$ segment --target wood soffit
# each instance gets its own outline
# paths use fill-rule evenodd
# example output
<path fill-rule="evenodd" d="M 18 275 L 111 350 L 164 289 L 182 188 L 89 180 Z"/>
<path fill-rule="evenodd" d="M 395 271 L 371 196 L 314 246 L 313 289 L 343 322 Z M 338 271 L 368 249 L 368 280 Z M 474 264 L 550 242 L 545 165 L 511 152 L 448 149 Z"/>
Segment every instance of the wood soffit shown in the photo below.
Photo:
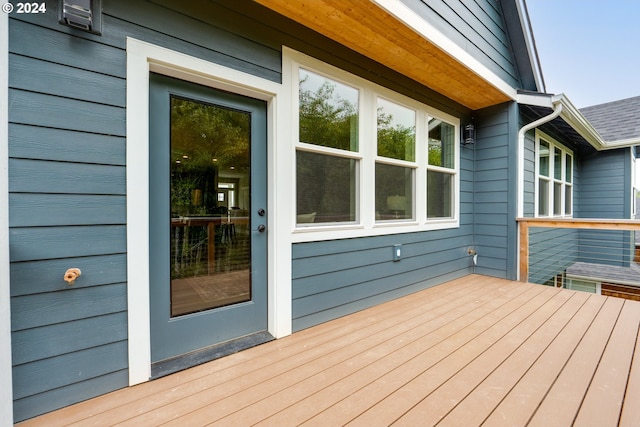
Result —
<path fill-rule="evenodd" d="M 260 4 L 345 46 L 382 64 L 444 95 L 473 110 L 499 104 L 511 100 L 508 96 L 396 18 L 369 0 L 304 0 L 300 1 L 280 0 L 255 0 Z"/>

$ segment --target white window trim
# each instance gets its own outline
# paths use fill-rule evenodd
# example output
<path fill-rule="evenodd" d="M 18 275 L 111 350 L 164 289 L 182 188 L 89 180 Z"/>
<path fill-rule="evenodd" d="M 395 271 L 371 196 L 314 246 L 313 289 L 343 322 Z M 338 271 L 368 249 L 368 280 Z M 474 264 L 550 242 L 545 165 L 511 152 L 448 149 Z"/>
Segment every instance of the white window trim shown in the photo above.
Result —
<path fill-rule="evenodd" d="M 534 199 L 534 216 L 546 218 L 572 218 L 574 210 L 574 199 L 573 190 L 575 178 L 575 157 L 573 151 L 568 148 L 553 138 L 541 131 L 536 129 L 535 136 L 535 160 L 534 164 L 535 170 L 535 181 L 534 186 L 535 190 Z M 541 178 L 539 164 L 540 141 L 543 140 L 549 144 L 551 150 L 560 150 L 563 154 L 562 158 L 561 173 L 563 178 L 559 180 L 554 177 L 554 157 L 550 152 L 549 161 L 549 176 L 541 177 L 549 182 L 549 198 L 548 202 L 549 210 L 549 215 L 540 215 L 539 210 L 539 183 Z M 554 201 L 555 183 L 562 183 L 561 212 L 560 216 L 553 213 Z M 572 188 L 571 207 L 571 214 L 566 214 L 565 204 L 566 202 L 564 191 L 567 185 Z M 572 177 L 570 183 L 566 181 L 566 164 L 565 157 L 570 156 L 572 160 Z"/>
<path fill-rule="evenodd" d="M 127 162 L 127 250 L 129 378 L 130 385 L 149 380 L 151 371 L 149 301 L 149 182 L 148 178 L 149 140 L 149 73 L 154 72 L 267 101 L 268 191 L 268 287 L 268 331 L 277 338 L 291 334 L 291 245 L 287 226 L 290 222 L 288 204 L 287 186 L 279 184 L 291 182 L 291 151 L 276 143 L 276 139 L 291 140 L 286 120 L 275 120 L 289 115 L 289 95 L 283 92 L 283 85 L 174 51 L 127 37 L 127 110 L 126 114 Z"/>
<path fill-rule="evenodd" d="M 375 120 L 369 122 L 367 126 L 359 126 L 359 152 L 336 150 L 341 157 L 355 158 L 360 160 L 359 177 L 357 176 L 359 205 L 357 209 L 358 219 L 357 223 L 341 224 L 326 223 L 315 225 L 296 225 L 295 178 L 290 183 L 289 189 L 291 196 L 289 228 L 292 232 L 292 242 L 318 241 L 445 229 L 460 227 L 460 148 L 457 137 L 454 146 L 455 169 L 441 168 L 429 166 L 430 169 L 454 174 L 454 189 L 452 197 L 453 218 L 427 219 L 426 195 L 427 147 L 426 127 L 429 118 L 441 119 L 455 127 L 455 135 L 459 135 L 460 119 L 437 110 L 424 104 L 289 48 L 283 47 L 283 83 L 292 99 L 291 119 L 287 122 L 298 124 L 298 97 L 299 67 L 324 76 L 359 90 L 359 115 L 376 117 L 377 97 L 383 98 L 416 111 L 416 151 L 415 162 L 408 162 L 378 157 L 376 144 L 366 141 L 376 142 L 377 129 Z M 375 187 L 375 161 L 414 168 L 416 172 L 414 176 L 414 220 L 376 222 L 374 201 Z M 298 127 L 294 125 L 291 130 L 292 141 L 289 146 L 292 153 L 291 168 L 295 177 L 295 150 L 333 153 L 325 147 L 308 147 L 312 144 L 299 143 Z"/>

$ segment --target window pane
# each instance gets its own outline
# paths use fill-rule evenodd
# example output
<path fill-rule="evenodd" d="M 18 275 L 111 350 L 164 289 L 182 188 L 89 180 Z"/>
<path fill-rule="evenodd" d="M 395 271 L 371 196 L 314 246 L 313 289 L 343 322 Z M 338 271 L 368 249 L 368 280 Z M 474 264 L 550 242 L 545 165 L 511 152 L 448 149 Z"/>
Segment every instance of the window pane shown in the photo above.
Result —
<path fill-rule="evenodd" d="M 572 157 L 568 155 L 565 156 L 566 168 L 566 176 L 565 180 L 568 184 L 572 182 Z"/>
<path fill-rule="evenodd" d="M 560 180 L 562 179 L 562 152 L 556 148 L 555 150 L 554 148 L 554 178 Z"/>
<path fill-rule="evenodd" d="M 439 166 L 454 169 L 455 167 L 454 155 L 455 139 L 455 127 L 440 120 L 431 118 L 429 121 L 428 146 L 428 165 Z"/>
<path fill-rule="evenodd" d="M 544 141 L 540 141 L 540 150 L 538 158 L 539 160 L 539 175 L 549 177 L 549 155 L 550 157 L 549 144 Z"/>
<path fill-rule="evenodd" d="M 375 198 L 376 220 L 413 219 L 413 170 L 409 168 L 384 164 L 376 163 L 375 170 Z"/>
<path fill-rule="evenodd" d="M 550 182 L 543 179 L 539 179 L 538 198 L 538 214 L 542 216 L 549 216 L 549 188 Z"/>
<path fill-rule="evenodd" d="M 562 213 L 562 204 L 561 206 L 563 194 L 562 189 L 562 184 L 560 183 L 554 183 L 554 215 L 561 215 Z"/>
<path fill-rule="evenodd" d="M 571 215 L 572 213 L 572 186 L 566 184 L 565 189 L 565 214 L 567 215 Z"/>
<path fill-rule="evenodd" d="M 427 171 L 427 218 L 448 218 L 452 217 L 453 175 L 441 172 Z"/>
<path fill-rule="evenodd" d="M 302 69 L 299 70 L 299 125 L 300 141 L 317 145 L 352 151 L 358 151 L 358 90 L 337 82 Z"/>
<path fill-rule="evenodd" d="M 377 111 L 377 152 L 379 156 L 409 161 L 415 161 L 415 111 L 380 98 L 379 97 Z"/>
<path fill-rule="evenodd" d="M 356 220 L 357 185 L 357 160 L 342 158 L 328 155 L 297 151 L 297 224 L 336 222 L 352 222 Z"/>

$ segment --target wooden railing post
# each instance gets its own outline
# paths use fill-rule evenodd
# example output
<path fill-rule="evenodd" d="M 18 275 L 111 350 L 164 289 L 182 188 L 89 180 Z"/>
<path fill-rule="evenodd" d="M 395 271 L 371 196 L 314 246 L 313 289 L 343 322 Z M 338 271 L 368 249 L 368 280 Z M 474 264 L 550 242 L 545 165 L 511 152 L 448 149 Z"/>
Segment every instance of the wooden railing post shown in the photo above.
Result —
<path fill-rule="evenodd" d="M 519 224 L 519 235 L 520 233 L 519 242 L 520 259 L 519 264 L 519 281 L 524 282 L 528 282 L 529 250 L 529 229 L 528 222 L 524 221 L 520 221 Z"/>

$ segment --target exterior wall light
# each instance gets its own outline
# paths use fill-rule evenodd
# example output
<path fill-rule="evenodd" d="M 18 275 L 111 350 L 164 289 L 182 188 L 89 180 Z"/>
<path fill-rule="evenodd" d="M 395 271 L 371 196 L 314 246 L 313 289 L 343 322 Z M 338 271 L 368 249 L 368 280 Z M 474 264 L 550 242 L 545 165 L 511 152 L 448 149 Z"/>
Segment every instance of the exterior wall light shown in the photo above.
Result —
<path fill-rule="evenodd" d="M 102 25 L 101 0 L 59 0 L 58 11 L 60 23 L 80 30 L 100 35 Z"/>
<path fill-rule="evenodd" d="M 474 124 L 468 124 L 463 127 L 463 133 L 462 144 L 465 145 L 474 144 L 475 142 L 475 128 Z"/>

